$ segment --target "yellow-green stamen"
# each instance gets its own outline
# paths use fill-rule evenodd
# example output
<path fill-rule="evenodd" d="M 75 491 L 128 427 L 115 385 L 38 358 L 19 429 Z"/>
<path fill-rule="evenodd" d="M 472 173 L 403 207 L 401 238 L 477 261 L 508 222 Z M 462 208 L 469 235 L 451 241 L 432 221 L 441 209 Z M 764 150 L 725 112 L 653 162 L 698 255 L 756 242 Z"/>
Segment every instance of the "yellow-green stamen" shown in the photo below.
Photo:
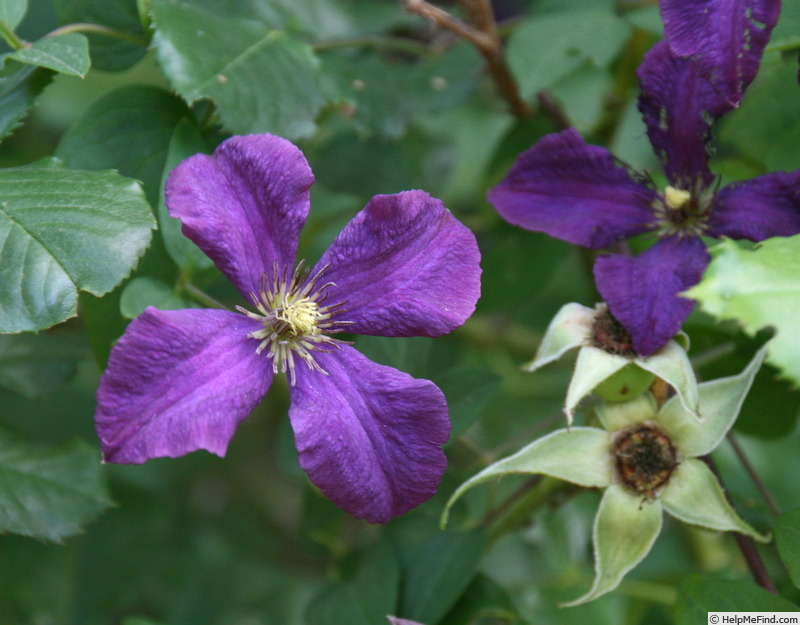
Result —
<path fill-rule="evenodd" d="M 335 283 L 329 282 L 317 286 L 325 267 L 308 280 L 308 270 L 303 270 L 301 261 L 290 277 L 286 269 L 280 271 L 276 262 L 271 277 L 266 273 L 262 276 L 259 294 L 250 293 L 258 314 L 240 307 L 236 308 L 249 317 L 260 321 L 263 327 L 246 336 L 260 341 L 255 352 L 259 354 L 265 351 L 272 360 L 274 373 L 288 372 L 291 384 L 295 385 L 295 356 L 299 357 L 311 369 L 327 375 L 326 371 L 315 361 L 313 350 L 327 351 L 346 342 L 327 335 L 343 332 L 348 322 L 334 319 L 343 312 L 343 302 L 328 306 L 323 304 L 327 298 L 327 291 Z"/>

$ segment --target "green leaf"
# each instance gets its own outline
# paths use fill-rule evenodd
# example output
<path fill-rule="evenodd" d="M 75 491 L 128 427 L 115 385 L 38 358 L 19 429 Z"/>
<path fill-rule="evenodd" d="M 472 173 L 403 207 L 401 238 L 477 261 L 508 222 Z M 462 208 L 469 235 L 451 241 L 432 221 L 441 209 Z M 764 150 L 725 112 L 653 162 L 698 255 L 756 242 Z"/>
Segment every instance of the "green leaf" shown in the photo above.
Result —
<path fill-rule="evenodd" d="M 350 581 L 330 588 L 317 597 L 310 603 L 306 612 L 306 625 L 373 625 L 386 622 L 386 616 L 396 611 L 398 588 L 400 579 L 398 564 L 389 547 L 383 543 L 379 543 L 364 555 L 360 562 L 354 578 Z"/>
<path fill-rule="evenodd" d="M 88 40 L 84 35 L 77 33 L 70 33 L 62 35 L 44 38 L 34 43 L 29 47 L 21 48 L 9 56 L 20 62 L 53 70 L 57 72 L 69 75 L 84 77 L 90 68 L 90 62 Z"/>
<path fill-rule="evenodd" d="M 83 442 L 75 441 L 57 448 L 40 448 L 23 444 L 6 433 L 0 431 L 0 531 L 16 533 L 52 541 L 56 541 L 79 532 L 82 526 L 110 504 L 102 475 L 99 454 Z"/>
<path fill-rule="evenodd" d="M 609 64 L 626 43 L 631 27 L 608 9 L 599 8 L 590 10 L 563 10 L 531 17 L 516 28 L 509 40 L 507 51 L 510 66 L 519 83 L 523 97 L 530 97 L 539 91 L 549 87 L 559 80 L 577 69 L 588 59 L 596 66 L 603 67 Z"/>
<path fill-rule="evenodd" d="M 785 2 L 781 8 L 781 14 L 778 22 L 771 35 L 770 42 L 766 50 L 779 50 L 787 48 L 796 48 L 800 43 L 800 4 L 793 2 Z"/>
<path fill-rule="evenodd" d="M 347 118 L 359 133 L 396 138 L 403 135 L 411 118 L 417 113 L 453 107 L 463 102 L 475 89 L 480 61 L 473 47 L 462 43 L 433 58 L 411 63 L 395 59 L 393 62 L 375 54 L 330 53 L 323 56 L 323 75 L 329 83 L 330 99 L 348 103 Z M 405 95 L 401 98 L 397 97 L 398 92 Z"/>
<path fill-rule="evenodd" d="M 14 62 L 6 64 L 5 68 L 0 71 L 0 139 L 4 138 L 19 126 L 35 103 L 37 97 L 50 82 L 52 78 L 52 73 L 37 67 Z"/>
<path fill-rule="evenodd" d="M 723 121 L 719 134 L 720 141 L 735 146 L 745 164 L 762 164 L 765 170 L 780 170 L 791 171 L 797 168 L 796 147 L 800 141 L 800 121 L 792 109 L 796 102 L 797 76 L 796 55 L 781 62 L 765 63 L 743 101 L 742 106 Z"/>
<path fill-rule="evenodd" d="M 80 0 L 55 0 L 55 6 L 60 22 L 66 24 L 85 22 L 101 25 L 123 33 L 126 37 L 142 41 L 138 43 L 102 34 L 89 34 L 89 39 L 92 62 L 95 68 L 107 71 L 120 71 L 131 66 L 144 56 L 147 50 L 147 36 L 140 20 L 136 0 Z"/>
<path fill-rule="evenodd" d="M 782 612 L 795 612 L 800 610 L 796 605 L 777 595 L 773 594 L 750 582 L 727 581 L 711 579 L 694 575 L 686 578 L 678 588 L 675 616 L 676 625 L 691 625 L 708 622 L 708 612 L 765 612 L 769 611 Z"/>
<path fill-rule="evenodd" d="M 138 183 L 112 172 L 88 172 L 46 168 L 24 167 L 0 171 L 0 282 L 4 287 L 0 292 L 0 332 L 11 333 L 44 329 L 77 314 L 77 289 L 101 296 L 111 290 L 128 275 L 150 241 L 154 219 Z"/>
<path fill-rule="evenodd" d="M 732 240 L 725 240 L 710 249 L 712 260 L 701 282 L 687 292 L 688 296 L 698 300 L 704 310 L 721 319 L 733 319 L 739 321 L 747 332 L 752 334 L 769 325 L 778 331 L 770 343 L 767 359 L 796 383 L 800 383 L 800 360 L 796 357 L 800 349 L 800 316 L 785 312 L 800 309 L 800 286 L 795 269 L 800 261 L 800 234 L 789 238 L 778 237 L 765 241 L 752 250 L 743 249 Z"/>
<path fill-rule="evenodd" d="M 123 316 L 129 319 L 133 319 L 143 312 L 148 306 L 153 306 L 161 310 L 170 310 L 183 309 L 192 307 L 193 303 L 179 295 L 174 288 L 164 282 L 154 278 L 146 277 L 138 277 L 130 281 L 123 290 L 120 302 L 120 309 Z"/>
<path fill-rule="evenodd" d="M 500 377 L 489 371 L 464 365 L 450 367 L 434 380 L 448 399 L 449 416 L 452 424 L 451 441 L 463 434 L 478 418 L 482 410 L 500 384 Z"/>
<path fill-rule="evenodd" d="M 521 623 L 515 606 L 509 594 L 493 579 L 482 573 L 478 573 L 462 594 L 457 603 L 447 614 L 441 625 L 462 625 L 466 623 L 483 623 L 484 619 L 506 625 L 517 625 Z"/>
<path fill-rule="evenodd" d="M 479 531 L 464 532 L 460 531 L 445 531 L 435 535 L 422 545 L 409 569 L 405 571 L 403 589 L 400 606 L 400 614 L 404 617 L 425 623 L 437 623 L 452 607 L 476 574 L 485 543 L 485 535 Z"/>
<path fill-rule="evenodd" d="M 153 0 L 152 11 L 156 29 L 155 42 L 159 60 L 166 74 L 179 94 L 190 103 L 206 98 L 215 102 L 222 124 L 233 133 L 272 132 L 292 140 L 312 135 L 315 129 L 314 120 L 324 104 L 318 88 L 318 60 L 309 46 L 279 31 L 269 31 L 259 22 L 218 16 L 186 3 L 170 0 Z"/>
<path fill-rule="evenodd" d="M 356 344 L 357 349 L 370 359 L 377 363 L 393 367 L 415 376 L 424 376 L 431 356 L 431 350 L 433 343 L 432 339 L 425 337 L 384 337 L 364 335 L 359 335 Z"/>
<path fill-rule="evenodd" d="M 53 391 L 70 379 L 74 373 L 78 362 L 84 356 L 85 348 L 81 343 L 62 337 L 43 335 L 21 334 L 0 336 L 0 387 L 6 388 L 31 398 Z"/>
<path fill-rule="evenodd" d="M 177 97 L 157 87 L 139 85 L 122 87 L 108 93 L 93 103 L 69 129 L 62 138 L 55 152 L 70 168 L 92 170 L 114 168 L 123 175 L 142 181 L 149 200 L 155 204 L 160 194 L 163 172 L 167 157 L 171 138 L 177 124 L 190 113 L 184 103 Z"/>
<path fill-rule="evenodd" d="M 158 209 L 159 229 L 167 252 L 174 262 L 181 268 L 190 272 L 199 269 L 205 269 L 213 266 L 213 262 L 198 246 L 182 233 L 180 220 L 170 216 L 166 206 L 164 192 L 166 180 L 171 170 L 183 160 L 198 153 L 206 153 L 208 149 L 201 137 L 197 128 L 187 119 L 182 119 L 175 128 L 169 143 L 169 148 L 161 179 Z"/>
<path fill-rule="evenodd" d="M 780 556 L 789 573 L 790 578 L 796 587 L 800 588 L 800 508 L 781 514 L 775 521 L 774 527 L 775 539 Z"/>
<path fill-rule="evenodd" d="M 8 29 L 14 31 L 21 22 L 27 11 L 28 5 L 27 0 L 0 0 L 0 21 L 8 27 Z"/>

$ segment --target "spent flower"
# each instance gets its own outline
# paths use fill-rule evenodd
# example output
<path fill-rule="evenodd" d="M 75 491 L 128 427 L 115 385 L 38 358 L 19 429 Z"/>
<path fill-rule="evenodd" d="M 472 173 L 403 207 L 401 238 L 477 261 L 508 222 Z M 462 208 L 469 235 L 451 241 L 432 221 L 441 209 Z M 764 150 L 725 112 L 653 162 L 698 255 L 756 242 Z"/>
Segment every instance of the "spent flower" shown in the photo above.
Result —
<path fill-rule="evenodd" d="M 575 367 L 567 392 L 564 410 L 569 426 L 572 422 L 575 410 L 581 400 L 594 391 L 607 399 L 628 400 L 645 391 L 657 377 L 673 387 L 685 410 L 699 419 L 697 383 L 687 354 L 688 338 L 682 332 L 655 353 L 645 357 L 638 354 L 633 348 L 629 334 L 612 315 L 605 304 L 599 304 L 593 309 L 574 303 L 568 303 L 561 308 L 548 327 L 533 361 L 523 367 L 525 371 L 532 372 L 560 358 L 570 350 L 579 349 Z"/>
<path fill-rule="evenodd" d="M 433 383 L 368 360 L 339 336 L 342 332 L 396 337 L 444 335 L 461 325 L 473 312 L 480 290 L 479 252 L 474 236 L 438 200 L 419 190 L 375 197 L 345 227 L 314 267 L 306 271 L 295 259 L 299 235 L 308 215 L 313 175 L 302 152 L 288 141 L 269 134 L 234 137 L 222 143 L 212 155 L 197 154 L 178 165 L 167 179 L 166 200 L 171 215 L 181 220 L 184 234 L 194 241 L 231 281 L 253 309 L 161 311 L 151 307 L 134 320 L 114 348 L 98 390 L 96 424 L 106 462 L 141 463 L 153 457 L 177 457 L 201 448 L 223 456 L 237 426 L 266 395 L 276 373 L 288 373 L 291 401 L 289 413 L 301 465 L 324 494 L 349 513 L 372 522 L 384 522 L 431 497 L 447 463 L 441 447 L 450 435 L 445 397 Z"/>
<path fill-rule="evenodd" d="M 605 489 L 594 521 L 593 536 L 596 575 L 592 587 L 584 596 L 563 605 L 572 606 L 592 600 L 615 589 L 626 574 L 647 555 L 661 530 L 664 511 L 680 521 L 712 530 L 740 532 L 764 543 L 769 537 L 756 531 L 737 514 L 729 502 L 716 476 L 700 457 L 708 454 L 718 446 L 733 424 L 766 352 L 763 347 L 741 374 L 700 384 L 698 388 L 700 409 L 704 418 L 700 422 L 684 408 L 677 396 L 671 397 L 659 410 L 652 394 L 646 393 L 628 402 L 605 403 L 596 409 L 602 427 L 577 427 L 559 430 L 533 442 L 513 455 L 489 466 L 460 486 L 450 498 L 442 519 L 446 524 L 451 505 L 469 489 L 491 479 L 511 474 L 544 474 L 585 487 Z"/>
<path fill-rule="evenodd" d="M 604 147 L 587 144 L 574 128 L 546 136 L 519 157 L 503 181 L 491 190 L 488 198 L 503 218 L 513 224 L 593 249 L 604 249 L 630 237 L 648 233 L 657 241 L 637 257 L 618 254 L 601 255 L 594 264 L 596 286 L 616 318 L 630 331 L 635 349 L 645 357 L 662 348 L 678 331 L 692 310 L 695 302 L 679 295 L 698 282 L 710 260 L 702 237 L 728 237 L 761 241 L 772 236 L 789 236 L 800 232 L 800 172 L 776 172 L 722 186 L 709 167 L 711 132 L 714 122 L 738 105 L 745 90 L 756 74 L 766 42 L 778 16 L 779 4 L 776 0 L 689 0 L 661 0 L 667 38 L 649 51 L 638 71 L 641 90 L 639 105 L 651 143 L 663 166 L 668 184 L 660 191 L 649 176 L 635 173 Z"/>

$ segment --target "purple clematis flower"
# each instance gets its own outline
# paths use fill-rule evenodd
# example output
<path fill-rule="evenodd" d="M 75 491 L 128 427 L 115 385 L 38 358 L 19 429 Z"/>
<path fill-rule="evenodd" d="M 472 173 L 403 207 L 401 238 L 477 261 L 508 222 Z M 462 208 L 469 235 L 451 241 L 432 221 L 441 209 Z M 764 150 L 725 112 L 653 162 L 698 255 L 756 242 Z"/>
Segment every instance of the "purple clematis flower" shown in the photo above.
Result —
<path fill-rule="evenodd" d="M 777 20 L 779 3 L 775 0 L 661 0 L 667 38 L 648 52 L 638 72 L 641 89 L 639 104 L 651 142 L 662 163 L 668 183 L 663 191 L 657 190 L 649 177 L 638 175 L 602 147 L 587 144 L 574 128 L 547 136 L 521 155 L 504 180 L 490 191 L 489 200 L 508 222 L 594 249 L 603 249 L 631 236 L 653 232 L 658 242 L 637 257 L 614 254 L 599 256 L 593 269 L 597 287 L 615 317 L 628 329 L 637 352 L 646 357 L 664 346 L 691 313 L 695 302 L 678 295 L 698 282 L 710 259 L 701 237 L 730 237 L 760 241 L 773 236 L 789 236 L 800 232 L 800 170 L 792 173 L 777 172 L 721 187 L 708 165 L 712 123 L 738 105 L 745 88 L 754 77 L 771 30 Z"/>
<path fill-rule="evenodd" d="M 183 232 L 207 254 L 256 310 L 161 310 L 150 307 L 133 321 L 114 348 L 98 389 L 96 424 L 106 462 L 141 463 L 153 457 L 177 457 L 201 448 L 223 456 L 237 426 L 264 397 L 276 373 L 288 372 L 291 398 L 290 416 L 301 466 L 325 495 L 356 517 L 383 523 L 428 499 L 435 491 L 447 463 L 441 447 L 448 439 L 450 426 L 444 394 L 431 382 L 370 361 L 336 335 L 341 332 L 386 336 L 441 336 L 458 327 L 472 314 L 479 295 L 480 257 L 474 235 L 437 200 L 420 190 L 374 197 L 341 232 L 313 269 L 294 268 L 299 234 L 309 212 L 312 173 L 301 151 L 286 140 L 268 134 L 227 139 L 211 156 L 198 154 L 176 166 L 166 184 L 166 199 L 171 215 L 182 220 Z"/>

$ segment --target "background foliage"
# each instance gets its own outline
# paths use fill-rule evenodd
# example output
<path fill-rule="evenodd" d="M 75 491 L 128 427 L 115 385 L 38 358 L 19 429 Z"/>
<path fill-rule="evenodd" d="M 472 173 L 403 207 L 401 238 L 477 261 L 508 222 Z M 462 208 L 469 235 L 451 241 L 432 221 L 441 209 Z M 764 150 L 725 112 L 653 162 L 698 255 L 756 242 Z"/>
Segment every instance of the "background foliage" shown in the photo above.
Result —
<path fill-rule="evenodd" d="M 556 603 L 579 595 L 591 582 L 591 522 L 599 495 L 546 480 L 533 484 L 508 480 L 476 490 L 458 504 L 448 530 L 438 529 L 438 515 L 455 487 L 481 468 L 561 424 L 561 405 L 571 369 L 568 361 L 528 375 L 517 368 L 529 361 L 550 319 L 564 302 L 595 303 L 590 256 L 562 242 L 513 228 L 502 221 L 484 199 L 521 150 L 567 123 L 637 168 L 661 175 L 636 109 L 635 67 L 662 34 L 658 6 L 645 0 L 500 0 L 495 3 L 508 64 L 524 100 L 515 110 L 474 45 L 385 0 L 0 0 L 0 20 L 5 38 L 0 75 L 0 415 L 0 617 L 4 624 L 239 624 L 374 625 L 393 614 L 429 625 L 696 623 L 707 610 L 793 610 L 800 599 L 798 411 L 797 319 L 785 313 L 797 307 L 798 237 L 756 249 L 723 241 L 696 296 L 704 302 L 687 323 L 696 368 L 703 380 L 739 371 L 764 337 L 761 328 L 775 326 L 781 347 L 759 375 L 733 435 L 776 500 L 765 502 L 730 444 L 713 454 L 731 498 L 748 522 L 775 532 L 776 541 L 760 550 L 781 598 L 755 586 L 733 539 L 669 522 L 648 558 L 611 595 L 579 608 L 559 609 Z M 273 392 L 240 429 L 225 460 L 203 453 L 136 466 L 101 465 L 93 427 L 94 393 L 110 348 L 129 321 L 150 304 L 169 309 L 203 305 L 202 291 L 224 302 L 237 296 L 203 254 L 184 238 L 163 205 L 163 180 L 175 163 L 236 133 L 273 132 L 300 144 L 317 176 L 300 255 L 314 262 L 345 223 L 374 195 L 421 187 L 442 200 L 478 237 L 483 256 L 483 295 L 473 319 L 443 340 L 359 338 L 358 348 L 376 361 L 434 380 L 448 396 L 455 431 L 446 448 L 450 464 L 438 496 L 383 528 L 352 520 L 315 491 L 298 465 L 286 416 L 287 391 Z M 787 1 L 759 75 L 740 107 L 719 127 L 714 168 L 728 181 L 800 166 L 800 90 L 796 79 L 800 29 L 800 4 Z M 772 288 L 769 301 L 751 289 L 766 279 Z M 437 4 L 467 20 L 455 2 Z"/>

